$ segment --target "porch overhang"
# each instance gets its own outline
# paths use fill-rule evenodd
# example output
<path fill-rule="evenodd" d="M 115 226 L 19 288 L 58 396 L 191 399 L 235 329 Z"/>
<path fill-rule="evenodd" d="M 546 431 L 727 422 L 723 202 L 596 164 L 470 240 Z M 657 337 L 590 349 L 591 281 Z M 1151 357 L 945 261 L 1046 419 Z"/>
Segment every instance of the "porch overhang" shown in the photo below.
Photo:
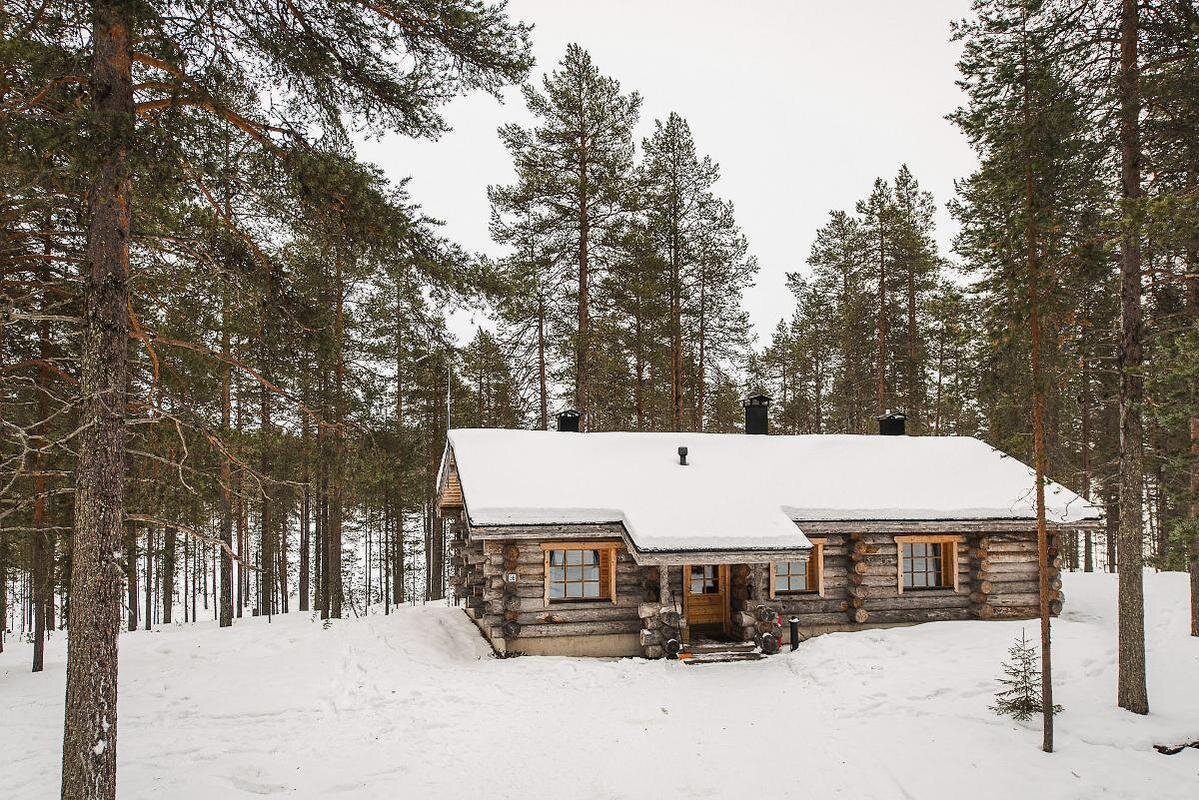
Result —
<path fill-rule="evenodd" d="M 637 564 L 647 566 L 677 566 L 695 564 L 753 564 L 774 561 L 807 561 L 813 548 L 806 548 L 759 550 L 704 550 L 700 549 L 683 551 L 641 551 L 631 548 L 630 552 Z"/>

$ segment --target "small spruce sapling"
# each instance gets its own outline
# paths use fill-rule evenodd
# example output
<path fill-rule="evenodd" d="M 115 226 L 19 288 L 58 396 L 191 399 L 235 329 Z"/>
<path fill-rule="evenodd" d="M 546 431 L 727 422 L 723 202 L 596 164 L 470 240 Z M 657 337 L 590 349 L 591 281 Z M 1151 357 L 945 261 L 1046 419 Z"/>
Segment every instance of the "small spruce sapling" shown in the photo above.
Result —
<path fill-rule="evenodd" d="M 1024 721 L 1043 711 L 1043 705 L 1040 684 L 1039 654 L 1022 629 L 1020 638 L 1009 649 L 1009 660 L 1003 664 L 1004 675 L 998 679 L 1003 687 L 995 696 L 995 704 L 990 707 L 997 715 L 1009 715 L 1019 721 Z M 1063 706 L 1054 704 L 1054 714 L 1062 712 Z"/>

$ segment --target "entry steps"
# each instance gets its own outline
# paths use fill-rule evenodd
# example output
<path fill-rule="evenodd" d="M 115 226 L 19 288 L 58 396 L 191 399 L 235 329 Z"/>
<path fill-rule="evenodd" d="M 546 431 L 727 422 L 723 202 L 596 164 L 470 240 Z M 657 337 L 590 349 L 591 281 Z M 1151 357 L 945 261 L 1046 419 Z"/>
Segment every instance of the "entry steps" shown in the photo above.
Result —
<path fill-rule="evenodd" d="M 693 665 L 761 660 L 766 657 L 758 649 L 754 642 L 730 642 L 702 641 L 688 645 L 679 658 L 686 664 Z"/>

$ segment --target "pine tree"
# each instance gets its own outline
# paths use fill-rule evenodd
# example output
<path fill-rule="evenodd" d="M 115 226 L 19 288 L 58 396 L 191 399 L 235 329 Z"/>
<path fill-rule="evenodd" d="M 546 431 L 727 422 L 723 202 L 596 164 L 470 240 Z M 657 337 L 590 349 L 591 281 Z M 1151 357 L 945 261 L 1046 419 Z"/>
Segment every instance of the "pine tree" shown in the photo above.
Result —
<path fill-rule="evenodd" d="M 622 94 L 619 82 L 602 74 L 585 49 L 571 43 L 557 70 L 543 77 L 541 91 L 527 84 L 523 91 L 526 105 L 538 122 L 531 129 L 510 123 L 498 131 L 515 164 L 517 179 L 512 186 L 488 188 L 493 208 L 498 214 L 526 218 L 531 214 L 538 216 L 538 226 L 552 242 L 550 248 L 574 265 L 570 286 L 577 312 L 555 332 L 555 344 L 571 349 L 570 379 L 582 429 L 587 430 L 591 387 L 591 350 L 597 338 L 591 329 L 593 305 L 592 288 L 598 274 L 611 265 L 614 234 L 626 216 L 633 175 L 633 131 L 642 101 L 637 93 Z"/>
<path fill-rule="evenodd" d="M 1021 635 L 1008 650 L 1009 658 L 1003 665 L 1003 676 L 998 679 L 1002 687 L 995 695 L 995 703 L 989 708 L 998 715 L 1010 716 L 1021 722 L 1043 713 L 1044 707 L 1041 690 L 1041 673 L 1038 666 L 1039 654 L 1022 629 Z M 1060 713 L 1065 709 L 1056 703 L 1051 710 L 1055 714 Z"/>

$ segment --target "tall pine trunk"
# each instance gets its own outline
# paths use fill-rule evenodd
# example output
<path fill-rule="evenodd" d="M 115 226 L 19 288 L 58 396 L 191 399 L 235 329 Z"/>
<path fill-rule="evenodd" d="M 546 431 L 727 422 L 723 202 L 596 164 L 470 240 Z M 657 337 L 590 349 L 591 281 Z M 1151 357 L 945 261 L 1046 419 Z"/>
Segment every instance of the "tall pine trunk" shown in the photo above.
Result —
<path fill-rule="evenodd" d="M 128 159 L 134 126 L 130 5 L 112 0 L 97 0 L 92 6 L 92 70 L 90 90 L 95 134 L 91 141 L 98 163 L 88 198 L 89 220 L 83 282 L 85 313 L 82 327 L 79 389 L 81 426 L 76 474 L 75 511 L 72 551 L 70 638 L 67 667 L 61 793 L 63 800 L 116 800 L 117 681 L 122 569 L 118 562 L 124 521 L 126 405 L 129 287 L 128 280 L 131 184 Z"/>
<path fill-rule="evenodd" d="M 164 529 L 164 535 L 160 573 L 162 613 L 162 622 L 167 625 L 172 622 L 172 616 L 174 593 L 174 585 L 176 570 L 176 548 L 177 532 L 175 528 L 169 526 Z"/>
<path fill-rule="evenodd" d="M 234 597 L 233 584 L 234 575 L 233 560 L 233 506 L 231 492 L 232 471 L 229 459 L 221 455 L 219 517 L 221 546 L 220 551 L 220 588 L 218 621 L 220 627 L 232 626 Z M 229 301 L 227 279 L 222 278 L 221 341 L 222 364 L 221 389 L 221 432 L 227 438 L 231 428 L 231 387 L 232 375 L 229 360 L 231 356 L 231 341 L 229 327 Z"/>
<path fill-rule="evenodd" d="M 1025 39 L 1022 45 L 1022 68 L 1024 75 L 1023 98 L 1023 117 L 1025 141 L 1024 166 L 1026 267 L 1028 284 L 1033 435 L 1038 558 L 1038 588 L 1041 646 L 1041 684 L 1043 737 L 1042 748 L 1047 754 L 1054 751 L 1054 722 L 1051 645 L 1049 561 L 1050 551 L 1046 519 L 1044 486 L 1046 465 L 1044 412 L 1045 401 L 1044 380 L 1041 358 L 1042 333 L 1041 328 L 1039 236 L 1037 224 L 1038 207 L 1035 189 L 1034 174 L 1031 76 L 1029 72 L 1027 43 Z"/>
<path fill-rule="evenodd" d="M 577 259 L 578 263 L 577 339 L 576 344 L 576 402 L 579 419 L 580 431 L 588 430 L 589 337 L 590 333 L 589 303 L 589 244 L 590 224 L 587 135 L 586 114 L 586 104 L 581 102 L 579 116 L 580 156 L 578 167 L 579 189 L 579 209 L 578 214 L 579 236 Z M 579 85 L 579 97 L 584 98 L 583 86 Z"/>
<path fill-rule="evenodd" d="M 1190 591 L 1191 636 L 1199 636 L 1199 381 L 1192 381 L 1192 415 L 1189 421 L 1191 462 L 1190 467 L 1190 484 L 1191 496 L 1190 521 L 1193 526 L 1187 550 Z M 1187 255 L 1187 306 L 1195 333 L 1199 337 L 1199 242 L 1193 241 Z M 1199 190 L 1192 173 L 1192 191 Z"/>
<path fill-rule="evenodd" d="M 1119 488 L 1121 513 L 1117 547 L 1119 566 L 1118 629 L 1118 705 L 1137 714 L 1148 714 L 1144 634 L 1143 566 L 1143 467 L 1142 282 L 1140 244 L 1141 156 L 1139 133 L 1140 98 L 1138 52 L 1138 0 L 1123 0 L 1120 43 L 1120 141 L 1122 194 L 1124 200 L 1121 251 L 1121 334 L 1119 352 L 1120 389 L 1119 393 L 1120 433 Z"/>
<path fill-rule="evenodd" d="M 880 416 L 886 412 L 886 395 L 887 391 L 886 370 L 888 350 L 889 320 L 887 306 L 885 245 L 883 212 L 881 205 L 878 214 L 878 245 L 879 249 L 878 276 L 878 309 L 877 334 L 878 338 L 877 371 L 877 412 Z"/>

